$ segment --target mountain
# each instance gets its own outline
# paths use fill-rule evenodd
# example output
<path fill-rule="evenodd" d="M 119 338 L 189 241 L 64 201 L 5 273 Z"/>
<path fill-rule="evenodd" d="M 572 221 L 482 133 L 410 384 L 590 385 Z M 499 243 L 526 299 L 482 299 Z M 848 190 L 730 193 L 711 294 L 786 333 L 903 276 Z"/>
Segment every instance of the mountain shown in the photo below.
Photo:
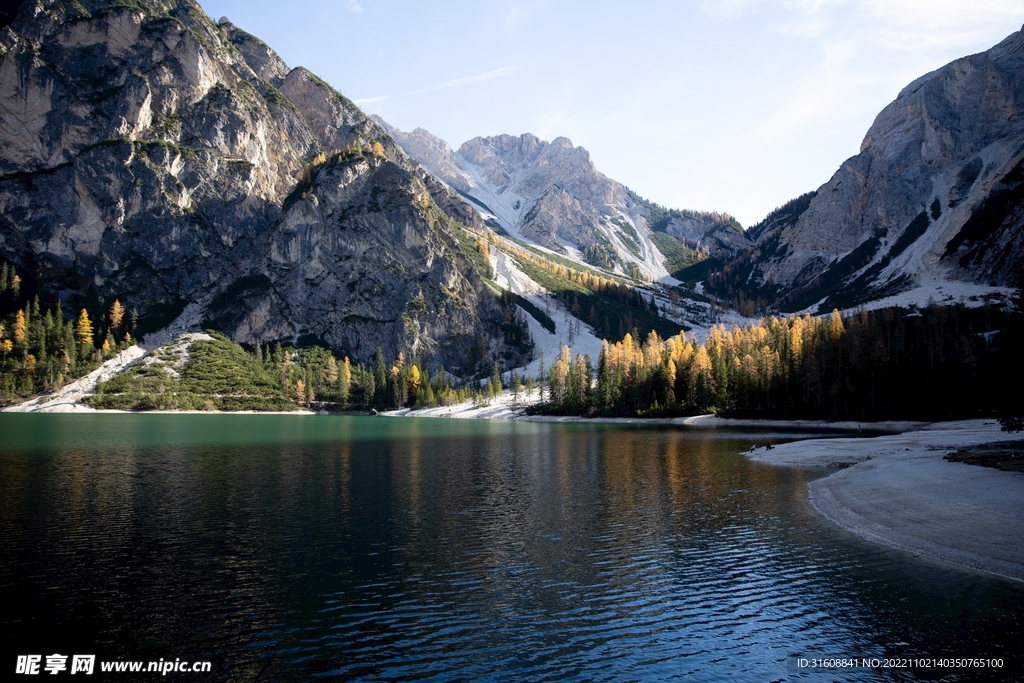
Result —
<path fill-rule="evenodd" d="M 492 224 L 515 236 L 581 262 L 629 275 L 641 273 L 651 279 L 661 279 L 677 268 L 665 259 L 683 247 L 725 259 L 753 246 L 737 221 L 727 214 L 671 211 L 645 200 L 597 170 L 588 152 L 562 136 L 546 143 L 533 135 L 480 137 L 464 142 L 456 152 L 449 144 L 421 128 L 406 133 L 375 117 L 411 157 L 470 201 Z"/>
<path fill-rule="evenodd" d="M 315 338 L 356 359 L 368 361 L 378 345 L 392 358 L 401 350 L 457 371 L 472 371 L 472 363 L 503 352 L 501 309 L 468 258 L 460 223 L 481 226 L 475 213 L 402 151 L 384 130 L 339 93 L 304 68 L 290 69 L 267 45 L 223 19 L 215 24 L 192 0 L 84 0 L 72 3 L 38 0 L 24 2 L 11 24 L 0 32 L 0 255 L 24 272 L 35 273 L 40 290 L 72 310 L 120 298 L 153 328 L 170 322 L 190 304 L 206 322 L 247 343 Z"/>
<path fill-rule="evenodd" d="M 959 59 L 910 83 L 877 117 L 865 136 L 859 154 L 847 160 L 826 184 L 776 211 L 749 231 L 756 247 L 733 261 L 709 284 L 726 298 L 739 293 L 785 310 L 847 308 L 901 294 L 904 300 L 940 300 L 960 290 L 981 294 L 1012 284 L 1024 251 L 1024 32 L 1017 32 L 986 52 Z"/>

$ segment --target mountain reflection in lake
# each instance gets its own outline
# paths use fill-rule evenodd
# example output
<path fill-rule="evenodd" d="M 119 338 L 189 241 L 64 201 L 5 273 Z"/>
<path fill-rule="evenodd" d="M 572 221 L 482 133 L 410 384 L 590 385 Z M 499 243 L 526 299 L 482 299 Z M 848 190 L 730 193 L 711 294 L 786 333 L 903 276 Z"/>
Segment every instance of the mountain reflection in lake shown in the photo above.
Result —
<path fill-rule="evenodd" d="M 17 654 L 88 653 L 108 659 L 210 660 L 214 671 L 202 680 L 308 680 L 325 676 L 348 680 L 791 680 L 786 657 L 1002 657 L 1011 665 L 1022 636 L 1024 590 L 1015 584 L 931 563 L 867 544 L 820 519 L 807 504 L 806 482 L 822 474 L 755 464 L 739 454 L 752 443 L 798 436 L 682 430 L 678 428 L 409 419 L 228 415 L 1 415 L 0 422 L 0 580 L 5 660 L 12 667 Z M 853 670 L 828 676 L 845 680 L 939 679 L 940 672 Z M 961 672 L 946 680 L 1007 679 L 1007 672 Z"/>

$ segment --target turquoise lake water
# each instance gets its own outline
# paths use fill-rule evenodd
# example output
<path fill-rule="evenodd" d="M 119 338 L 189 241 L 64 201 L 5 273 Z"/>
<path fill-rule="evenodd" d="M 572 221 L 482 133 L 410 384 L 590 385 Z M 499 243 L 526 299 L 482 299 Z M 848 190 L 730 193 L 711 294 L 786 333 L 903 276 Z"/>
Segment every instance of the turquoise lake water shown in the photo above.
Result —
<path fill-rule="evenodd" d="M 802 435 L 636 426 L 334 416 L 106 414 L 84 415 L 0 415 L 0 579 L 4 664 L 12 672 L 18 654 L 93 653 L 101 660 L 210 660 L 211 674 L 149 675 L 145 680 L 289 681 L 310 680 L 549 681 L 1018 680 L 1019 644 L 1024 641 L 1024 587 L 874 546 L 828 524 L 808 505 L 806 483 L 826 473 L 753 464 L 740 454 L 753 442 L 782 442 Z M 854 668 L 826 674 L 793 668 L 795 658 L 994 657 L 1005 661 L 1000 671 Z"/>

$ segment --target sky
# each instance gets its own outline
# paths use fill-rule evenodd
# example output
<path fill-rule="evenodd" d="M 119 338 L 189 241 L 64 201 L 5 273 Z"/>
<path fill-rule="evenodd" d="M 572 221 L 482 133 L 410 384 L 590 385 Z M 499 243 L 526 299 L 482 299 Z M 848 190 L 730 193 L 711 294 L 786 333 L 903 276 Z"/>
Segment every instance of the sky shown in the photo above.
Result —
<path fill-rule="evenodd" d="M 988 49 L 1024 25 L 1024 0 L 634 0 L 630 2 L 598 0 L 338 0 L 334 1 L 199 0 L 213 19 L 224 17 L 268 43 L 292 67 L 304 65 L 361 107 L 405 131 L 423 127 L 456 147 L 473 137 L 530 132 L 547 141 L 563 135 L 589 151 L 598 170 L 647 198 L 669 207 L 729 212 L 748 228 L 784 202 L 827 182 L 843 161 L 856 153 L 875 116 L 911 81 L 957 58 Z"/>

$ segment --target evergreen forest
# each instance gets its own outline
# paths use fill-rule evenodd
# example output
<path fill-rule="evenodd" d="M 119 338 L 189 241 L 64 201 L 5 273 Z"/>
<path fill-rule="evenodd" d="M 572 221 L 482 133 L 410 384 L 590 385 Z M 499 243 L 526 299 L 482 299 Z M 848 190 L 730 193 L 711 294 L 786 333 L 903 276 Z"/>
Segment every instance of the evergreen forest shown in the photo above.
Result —
<path fill-rule="evenodd" d="M 402 353 L 390 359 L 379 348 L 370 364 L 355 363 L 320 346 L 297 347 L 280 343 L 245 348 L 213 329 L 207 339 L 161 348 L 125 372 L 99 384 L 87 403 L 97 408 L 136 410 L 382 410 L 452 405 L 469 401 L 485 405 L 507 388 L 514 400 L 540 398 L 529 410 L 534 413 L 597 416 L 676 416 L 714 412 L 724 416 L 824 420 L 941 420 L 1018 413 L 1015 386 L 1022 373 L 1018 356 L 1024 316 L 1001 306 L 939 306 L 862 311 L 846 317 L 798 315 L 765 318 L 745 327 L 714 326 L 703 343 L 685 331 L 664 339 L 654 323 L 644 336 L 625 322 L 661 320 L 640 293 L 620 285 L 557 274 L 577 287 L 556 290 L 556 297 L 569 311 L 620 341 L 604 341 L 598 359 L 571 354 L 567 345 L 534 376 L 504 372 L 492 361 L 488 379 L 460 378 Z M 26 291 L 22 274 L 5 263 L 0 270 L 0 405 L 57 389 L 130 346 L 143 322 L 117 299 L 66 312 L 59 302 L 43 306 L 36 291 Z M 555 321 L 528 301 L 507 292 L 498 298 L 505 313 L 505 342 L 524 351 L 533 346 L 521 307 L 551 330 Z M 612 302 L 631 313 L 629 320 L 612 319 Z M 602 307 L 592 305 L 594 296 L 601 296 Z M 598 310 L 610 317 L 599 321 Z"/>
<path fill-rule="evenodd" d="M 534 409 L 537 413 L 640 416 L 688 415 L 715 412 L 723 416 L 792 419 L 854 420 L 941 420 L 995 415 L 1004 408 L 1009 369 L 1017 367 L 1011 332 L 1019 326 L 1019 318 L 991 305 L 974 308 L 957 305 L 910 309 L 893 308 L 860 312 L 844 319 L 837 311 L 821 319 L 809 315 L 767 318 L 743 328 L 715 326 L 703 344 L 683 333 L 664 341 L 653 331 L 640 341 L 627 334 L 619 343 L 604 343 L 595 367 L 587 356 L 571 358 L 566 347 L 545 378 L 549 402 Z"/>
<path fill-rule="evenodd" d="M 127 311 L 120 301 L 115 299 L 108 307 L 102 302 L 95 303 L 92 314 L 84 307 L 76 312 L 65 311 L 59 301 L 49 306 L 41 304 L 34 278 L 25 277 L 5 262 L 0 267 L 0 406 L 41 393 L 53 390 L 95 369 L 103 362 L 132 344 L 139 322 L 137 313 Z"/>

